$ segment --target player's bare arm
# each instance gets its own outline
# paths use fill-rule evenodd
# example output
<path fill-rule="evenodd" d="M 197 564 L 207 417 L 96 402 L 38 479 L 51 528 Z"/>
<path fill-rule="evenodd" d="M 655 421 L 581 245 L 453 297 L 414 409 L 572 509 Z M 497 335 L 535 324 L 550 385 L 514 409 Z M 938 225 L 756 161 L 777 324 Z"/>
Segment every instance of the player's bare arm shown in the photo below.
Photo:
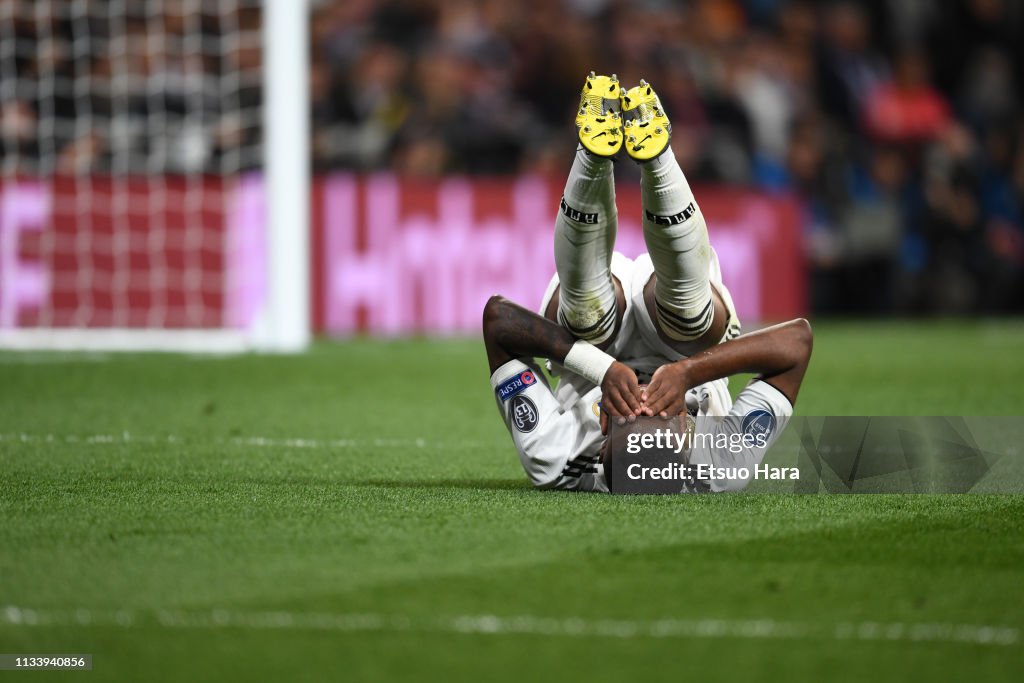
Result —
<path fill-rule="evenodd" d="M 563 363 L 575 344 L 580 343 L 567 329 L 500 296 L 491 296 L 485 307 L 483 317 L 483 335 L 491 373 L 509 361 L 518 358 L 546 358 L 558 363 Z M 604 409 L 613 416 L 641 415 L 640 390 L 635 373 L 629 367 L 615 360 L 608 368 L 601 382 Z"/>
<path fill-rule="evenodd" d="M 645 414 L 666 416 L 679 414 L 685 410 L 685 394 L 689 388 L 724 377 L 740 373 L 759 373 L 759 379 L 773 385 L 794 405 L 811 356 L 813 344 L 813 334 L 809 323 L 803 319 L 797 319 L 742 336 L 736 339 L 716 345 L 694 356 L 664 365 L 654 373 L 650 385 L 642 390 L 646 406 Z"/>

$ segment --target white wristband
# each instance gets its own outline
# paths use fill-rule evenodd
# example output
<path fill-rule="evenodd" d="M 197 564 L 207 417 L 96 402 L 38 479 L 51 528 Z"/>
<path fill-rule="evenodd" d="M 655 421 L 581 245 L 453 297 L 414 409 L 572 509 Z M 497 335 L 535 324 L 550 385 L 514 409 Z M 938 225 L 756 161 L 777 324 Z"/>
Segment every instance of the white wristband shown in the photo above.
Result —
<path fill-rule="evenodd" d="M 586 341 L 576 341 L 566 356 L 562 365 L 568 370 L 573 372 L 599 386 L 602 382 L 607 371 L 616 359 Z"/>

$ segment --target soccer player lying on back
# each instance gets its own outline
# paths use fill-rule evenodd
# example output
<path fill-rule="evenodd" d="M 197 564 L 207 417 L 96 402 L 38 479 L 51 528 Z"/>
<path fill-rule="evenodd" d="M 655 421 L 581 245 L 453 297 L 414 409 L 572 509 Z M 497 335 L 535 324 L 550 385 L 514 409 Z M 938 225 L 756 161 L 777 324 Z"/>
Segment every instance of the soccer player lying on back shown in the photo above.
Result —
<path fill-rule="evenodd" d="M 811 354 L 812 333 L 806 320 L 796 320 L 740 337 L 740 324 L 709 239 L 704 219 L 669 144 L 671 127 L 655 91 L 644 81 L 623 94 L 616 78 L 591 74 L 585 84 L 576 121 L 580 143 L 567 181 L 555 227 L 556 272 L 546 292 L 539 316 L 496 295 L 486 303 L 483 320 L 484 338 L 495 396 L 530 480 L 539 488 L 609 491 L 602 467 L 609 418 L 634 421 L 639 416 L 733 416 L 737 419 L 696 421 L 699 429 L 760 430 L 763 446 L 734 451 L 689 453 L 689 462 L 707 461 L 721 467 L 745 466 L 753 470 L 782 430 L 791 412 Z M 644 237 L 649 252 L 633 261 L 613 251 L 617 215 L 611 159 L 625 143 L 628 155 L 640 164 Z M 743 488 L 747 481 L 709 480 L 692 483 L 686 491 L 722 491 Z M 744 372 L 759 373 L 733 404 L 728 389 L 728 376 Z M 544 357 L 561 379 L 554 393 L 532 360 Z"/>

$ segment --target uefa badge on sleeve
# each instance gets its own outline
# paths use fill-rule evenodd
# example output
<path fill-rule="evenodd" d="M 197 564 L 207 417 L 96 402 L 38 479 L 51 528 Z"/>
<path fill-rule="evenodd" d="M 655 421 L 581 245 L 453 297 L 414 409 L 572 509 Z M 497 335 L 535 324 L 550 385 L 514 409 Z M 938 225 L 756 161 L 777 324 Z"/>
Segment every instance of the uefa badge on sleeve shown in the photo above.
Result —
<path fill-rule="evenodd" d="M 755 409 L 747 413 L 743 418 L 741 428 L 742 433 L 763 440 L 765 443 L 770 438 L 775 429 L 776 421 L 774 415 L 766 410 L 760 409 Z"/>
<path fill-rule="evenodd" d="M 525 390 L 530 386 L 536 383 L 537 379 L 535 374 L 530 370 L 525 370 L 513 376 L 508 378 L 499 383 L 496 388 L 496 393 L 499 399 L 503 402 L 507 401 Z"/>

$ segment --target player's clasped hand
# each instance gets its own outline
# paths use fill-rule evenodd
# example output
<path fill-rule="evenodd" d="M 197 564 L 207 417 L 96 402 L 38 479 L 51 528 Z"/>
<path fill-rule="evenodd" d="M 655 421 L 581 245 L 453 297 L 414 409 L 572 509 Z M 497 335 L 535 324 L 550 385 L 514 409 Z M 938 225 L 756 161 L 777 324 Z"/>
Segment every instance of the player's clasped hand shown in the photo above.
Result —
<path fill-rule="evenodd" d="M 602 432 L 607 434 L 607 417 L 617 418 L 622 421 L 635 419 L 636 416 L 652 416 L 669 417 L 681 414 L 686 408 L 685 397 L 689 384 L 685 362 L 669 363 L 660 367 L 654 374 L 650 384 L 646 386 L 640 386 L 634 372 L 627 366 L 620 362 L 616 362 L 611 365 L 602 382 Z"/>
<path fill-rule="evenodd" d="M 616 361 L 611 365 L 606 373 L 602 382 L 602 407 L 607 414 L 613 417 L 634 417 L 643 413 L 641 402 L 641 392 L 636 375 L 632 369 L 620 362 Z"/>
<path fill-rule="evenodd" d="M 689 385 L 685 362 L 675 362 L 663 365 L 656 370 L 652 377 L 650 384 L 642 390 L 642 398 L 644 409 L 644 414 L 651 416 L 671 417 L 681 414 L 686 408 L 685 398 Z"/>

